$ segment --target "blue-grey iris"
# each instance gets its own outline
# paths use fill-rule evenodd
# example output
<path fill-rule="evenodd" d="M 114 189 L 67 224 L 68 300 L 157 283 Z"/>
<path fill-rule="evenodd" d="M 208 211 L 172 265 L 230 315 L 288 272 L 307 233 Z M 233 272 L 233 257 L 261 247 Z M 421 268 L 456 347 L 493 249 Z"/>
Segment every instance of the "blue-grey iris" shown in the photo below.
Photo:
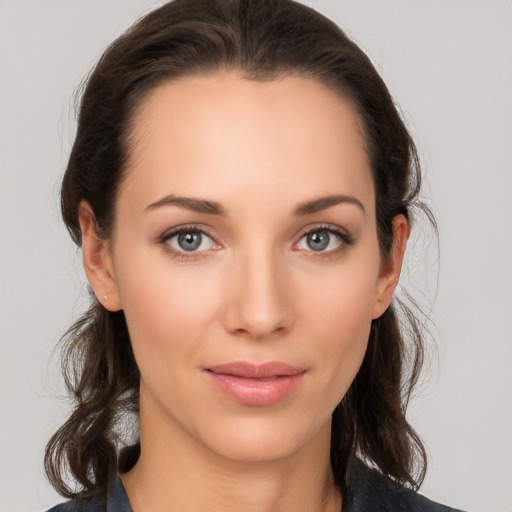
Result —
<path fill-rule="evenodd" d="M 197 250 L 200 246 L 202 242 L 202 237 L 201 233 L 197 232 L 183 232 L 178 235 L 178 244 L 182 250 L 187 251 L 193 251 Z"/>
<path fill-rule="evenodd" d="M 309 248 L 314 251 L 321 251 L 327 248 L 329 244 L 330 240 L 330 234 L 326 231 L 320 231 L 316 232 L 310 233 L 307 236 L 307 243 Z"/>

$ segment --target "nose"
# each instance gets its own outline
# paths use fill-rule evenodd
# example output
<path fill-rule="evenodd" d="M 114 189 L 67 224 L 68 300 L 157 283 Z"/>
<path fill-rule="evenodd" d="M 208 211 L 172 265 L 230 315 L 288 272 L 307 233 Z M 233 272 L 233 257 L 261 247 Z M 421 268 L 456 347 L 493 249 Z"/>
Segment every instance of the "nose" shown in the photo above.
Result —
<path fill-rule="evenodd" d="M 291 301 L 292 294 L 291 285 L 283 268 L 276 259 L 269 254 L 265 255 L 260 253 L 240 259 L 231 269 L 230 276 L 227 285 L 228 290 L 224 313 L 224 319 L 225 327 L 230 333 L 256 340 L 262 340 L 290 331 L 293 321 L 293 309 Z"/>

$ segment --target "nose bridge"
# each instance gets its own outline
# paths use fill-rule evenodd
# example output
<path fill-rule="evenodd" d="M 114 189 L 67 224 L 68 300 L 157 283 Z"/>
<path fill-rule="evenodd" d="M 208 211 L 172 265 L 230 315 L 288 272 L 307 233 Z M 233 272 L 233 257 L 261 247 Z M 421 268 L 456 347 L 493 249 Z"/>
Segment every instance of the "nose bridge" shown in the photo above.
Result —
<path fill-rule="evenodd" d="M 286 285 L 283 263 L 273 248 L 262 244 L 252 244 L 247 248 L 238 252 L 234 266 L 230 284 L 232 288 L 226 316 L 227 327 L 231 332 L 244 333 L 255 339 L 263 338 L 289 329 L 292 317 L 290 304 L 287 298 L 289 294 Z"/>

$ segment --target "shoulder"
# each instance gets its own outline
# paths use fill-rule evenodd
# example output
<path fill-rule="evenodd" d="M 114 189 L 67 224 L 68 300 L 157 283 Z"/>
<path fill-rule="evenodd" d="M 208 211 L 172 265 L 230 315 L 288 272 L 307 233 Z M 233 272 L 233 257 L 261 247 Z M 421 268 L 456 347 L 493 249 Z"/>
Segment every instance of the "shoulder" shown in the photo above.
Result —
<path fill-rule="evenodd" d="M 83 502 L 68 502 L 59 504 L 51 508 L 46 512 L 104 512 L 105 506 L 100 502 L 96 500 L 88 500 Z"/>
<path fill-rule="evenodd" d="M 376 470 L 372 469 L 361 463 L 355 467 L 353 481 L 350 487 L 350 493 L 344 511 L 349 512 L 462 512 L 460 511 L 432 501 L 412 490 L 404 487 L 394 482 Z"/>
<path fill-rule="evenodd" d="M 47 511 L 48 512 L 132 512 L 124 487 L 120 479 L 118 478 L 108 494 L 106 502 L 95 499 L 92 499 L 79 502 L 68 502 L 57 505 Z"/>

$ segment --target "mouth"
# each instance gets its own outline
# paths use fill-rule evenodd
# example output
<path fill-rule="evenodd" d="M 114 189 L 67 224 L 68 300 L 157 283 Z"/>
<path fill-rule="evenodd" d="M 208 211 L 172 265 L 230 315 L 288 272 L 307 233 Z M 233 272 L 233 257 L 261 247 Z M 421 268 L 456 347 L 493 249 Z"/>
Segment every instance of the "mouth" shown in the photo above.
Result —
<path fill-rule="evenodd" d="M 243 404 L 259 406 L 274 404 L 288 397 L 299 387 L 306 373 L 305 369 L 296 367 L 282 362 L 272 362 L 259 365 L 243 361 L 239 361 L 230 363 L 204 368 L 205 373 L 216 388 L 229 398 Z"/>

